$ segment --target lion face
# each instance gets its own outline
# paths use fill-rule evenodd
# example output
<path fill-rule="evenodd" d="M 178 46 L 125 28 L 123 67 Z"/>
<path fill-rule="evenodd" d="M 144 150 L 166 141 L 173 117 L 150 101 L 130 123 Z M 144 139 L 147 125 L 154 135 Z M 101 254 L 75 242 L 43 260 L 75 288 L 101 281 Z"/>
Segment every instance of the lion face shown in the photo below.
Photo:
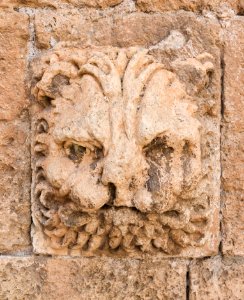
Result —
<path fill-rule="evenodd" d="M 38 152 L 46 152 L 42 159 L 41 167 L 47 182 L 52 188 L 57 199 L 62 203 L 71 202 L 76 211 L 95 212 L 104 207 L 133 207 L 142 212 L 153 212 L 162 213 L 172 209 L 178 200 L 187 198 L 198 182 L 201 172 L 200 123 L 194 116 L 194 108 L 175 74 L 167 70 L 144 50 L 132 49 L 127 51 L 117 50 L 116 55 L 112 53 L 102 54 L 96 51 L 80 59 L 80 64 L 62 63 L 57 60 L 50 69 L 46 70 L 35 88 L 40 101 L 49 101 L 49 105 L 46 109 L 48 132 L 40 132 L 38 140 L 46 146 Z"/>

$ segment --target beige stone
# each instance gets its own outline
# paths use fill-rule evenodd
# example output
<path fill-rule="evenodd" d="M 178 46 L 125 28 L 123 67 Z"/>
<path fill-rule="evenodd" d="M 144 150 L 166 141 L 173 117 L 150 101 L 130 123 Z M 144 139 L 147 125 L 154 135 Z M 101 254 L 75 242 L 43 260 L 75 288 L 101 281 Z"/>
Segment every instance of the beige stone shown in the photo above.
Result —
<path fill-rule="evenodd" d="M 34 257 L 20 257 L 0 256 L 0 298 L 3 300 L 12 300 L 27 299 L 25 300 L 41 299 L 40 295 L 44 277 L 46 273 L 39 264 Z"/>
<path fill-rule="evenodd" d="M 138 9 L 147 12 L 160 12 L 181 10 L 200 12 L 209 10 L 216 11 L 214 12 L 221 16 L 223 13 L 226 15 L 227 10 L 231 10 L 235 13 L 243 14 L 244 5 L 243 0 L 182 0 L 168 0 L 170 1 L 162 0 L 136 0 L 135 2 Z M 133 5 L 133 0 L 0 0 L 0 7 L 42 7 L 58 9 L 58 8 L 65 7 L 92 8 L 105 9 L 110 7 L 114 7 L 122 3 L 128 7 Z"/>
<path fill-rule="evenodd" d="M 156 14 L 154 15 L 142 13 L 138 13 L 122 14 L 120 11 L 116 14 L 110 13 L 105 13 L 101 16 L 95 16 L 86 12 L 79 13 L 75 10 L 60 9 L 56 11 L 49 11 L 48 14 L 44 11 L 37 11 L 35 15 L 35 25 L 37 44 L 38 48 L 51 48 L 58 42 L 78 42 L 84 46 L 88 45 L 124 47 L 137 46 L 142 46 L 147 47 L 155 45 L 170 36 L 171 31 L 179 31 L 185 38 L 188 43 L 184 43 L 184 45 L 178 45 L 177 38 L 173 39 L 173 46 L 167 50 L 169 56 L 177 57 L 177 52 L 183 51 L 185 55 L 197 55 L 203 52 L 211 52 L 216 51 L 219 37 L 219 26 L 218 22 L 214 20 L 197 17 L 192 13 L 188 12 L 180 12 L 176 14 L 166 13 L 164 15 Z"/>
<path fill-rule="evenodd" d="M 85 6 L 85 5 L 89 7 L 94 7 L 105 8 L 110 6 L 114 6 L 122 2 L 124 0 L 66 0 L 68 4 L 69 3 L 78 6 Z"/>
<path fill-rule="evenodd" d="M 77 300 L 108 299 L 180 299 L 185 299 L 186 289 L 186 262 L 179 260 L 171 261 L 154 259 L 145 261 L 120 259 L 119 260 L 102 258 L 83 258 L 79 259 L 59 258 L 23 257 L 7 257 L 2 256 L 0 259 L 0 297 L 2 300 L 25 299 L 42 299 L 49 300 L 58 299 L 62 300 L 71 299 Z"/>
<path fill-rule="evenodd" d="M 223 229 L 224 233 L 223 250 L 226 255 L 244 255 L 244 207 L 243 203 L 244 199 L 244 153 L 243 149 L 244 139 L 243 135 L 244 125 L 244 97 L 243 93 L 244 79 L 243 62 L 244 64 L 244 38 L 243 29 L 244 23 L 242 17 L 238 17 L 233 20 L 231 26 L 226 29 L 225 40 L 225 51 L 224 60 L 225 64 L 224 81 L 224 118 L 222 134 L 222 164 L 223 192 L 222 196 L 223 200 Z"/>
<path fill-rule="evenodd" d="M 42 7 L 59 8 L 63 6 L 71 5 L 79 7 L 84 7 L 101 8 L 103 9 L 108 7 L 112 7 L 122 2 L 124 0 L 0 0 L 0 7 L 27 7 L 25 6 L 32 7 Z"/>
<path fill-rule="evenodd" d="M 122 18 L 114 17 L 116 25 L 115 43 L 128 46 L 135 43 L 135 39 L 147 45 L 149 39 L 159 39 L 159 21 L 170 33 L 157 44 L 147 48 L 82 47 L 78 44 L 60 43 L 33 66 L 33 93 L 37 101 L 33 113 L 33 167 L 33 213 L 34 224 L 33 228 L 34 248 L 37 253 L 73 255 L 85 255 L 140 256 L 146 254 L 197 256 L 210 255 L 218 250 L 219 153 L 219 143 L 220 95 L 219 51 L 215 44 L 214 28 L 201 34 L 205 43 L 194 40 L 195 32 L 201 29 L 202 23 L 188 23 L 189 41 L 181 28 L 188 21 L 196 21 L 192 14 L 182 14 L 178 19 L 177 30 L 167 18 L 152 19 L 142 14 Z M 140 21 L 145 20 L 144 34 L 139 31 L 135 38 L 130 25 Z M 56 22 L 64 25 L 63 36 L 66 40 L 71 37 L 65 30 L 66 19 L 60 17 Z M 73 30 L 82 29 L 74 21 L 75 15 L 71 15 Z M 205 46 L 211 53 L 204 52 Z M 39 25 L 39 30 L 46 29 Z"/>
<path fill-rule="evenodd" d="M 0 94 L 0 192 L 0 252 L 10 252 L 28 249 L 30 242 L 29 232 L 30 228 L 30 180 L 29 127 L 29 118 L 27 110 L 28 101 L 25 94 L 24 82 L 24 78 L 27 50 L 28 28 L 28 21 L 26 17 L 18 13 L 12 12 L 0 12 L 0 85 L 1 89 Z"/>
<path fill-rule="evenodd" d="M 25 95 L 24 84 L 25 74 L 25 70 L 27 58 L 28 24 L 28 18 L 24 15 L 14 12 L 0 11 L 0 30 L 1 34 L 0 39 L 0 79 L 1 77 L 0 86 L 1 90 L 0 97 L 0 104 L 1 108 L 0 115 L 0 120 L 12 120 L 16 118 L 27 105 L 28 101 Z"/>
<path fill-rule="evenodd" d="M 4 124 L 0 124 L 0 189 L 1 193 L 0 210 L 0 252 L 12 252 L 21 250 L 25 250 L 29 249 L 30 239 L 29 233 L 30 229 L 30 174 L 31 176 L 30 168 L 29 141 L 28 130 L 29 132 L 28 116 L 25 112 L 20 119 L 13 122 L 8 122 Z"/>
<path fill-rule="evenodd" d="M 136 0 L 137 7 L 146 12 L 155 12 L 173 10 L 179 10 L 181 9 L 194 11 L 213 10 L 220 12 L 228 8 L 232 9 L 236 12 L 243 11 L 243 5 L 242 0 L 224 0 L 226 1 L 220 0 L 166 0 Z"/>
<path fill-rule="evenodd" d="M 201 260 L 193 262 L 190 268 L 190 279 L 189 283 L 190 289 L 190 300 L 215 300 L 219 299 L 224 300 L 242 300 L 244 297 L 244 262 L 243 258 L 234 258 L 223 259 L 223 260 L 219 257 L 215 257 L 209 259 Z"/>
<path fill-rule="evenodd" d="M 78 41 L 86 45 L 92 43 L 96 44 L 96 40 L 97 40 L 104 45 L 108 45 L 111 44 L 111 39 L 112 33 L 111 29 L 112 25 L 112 18 L 102 18 L 95 21 L 97 22 L 92 22 L 87 15 L 81 15 L 74 10 L 70 11 L 65 9 L 57 12 L 57 13 L 51 11 L 48 15 L 44 12 L 37 12 L 35 16 L 35 24 L 37 43 L 38 48 L 49 48 L 54 46 L 57 42 L 62 41 Z"/>

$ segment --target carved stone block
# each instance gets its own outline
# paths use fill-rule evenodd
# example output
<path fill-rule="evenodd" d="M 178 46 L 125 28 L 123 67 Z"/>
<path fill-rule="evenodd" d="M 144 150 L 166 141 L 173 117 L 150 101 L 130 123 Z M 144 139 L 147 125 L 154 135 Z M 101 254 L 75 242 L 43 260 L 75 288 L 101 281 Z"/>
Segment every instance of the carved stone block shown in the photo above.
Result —
<path fill-rule="evenodd" d="M 35 252 L 40 253 L 86 256 L 100 255 L 141 257 L 145 255 L 198 256 L 214 253 L 217 249 L 219 164 L 218 143 L 218 116 L 206 104 L 203 110 L 204 90 L 210 86 L 214 71 L 214 59 L 210 54 L 206 53 L 187 59 L 175 59 L 168 68 L 153 56 L 153 50 L 135 47 L 126 48 L 65 46 L 61 44 L 38 61 L 33 68 L 33 85 L 32 92 L 34 99 L 32 119 L 33 137 L 32 147 L 33 181 L 32 199 L 33 219 L 34 223 L 32 232 Z"/>

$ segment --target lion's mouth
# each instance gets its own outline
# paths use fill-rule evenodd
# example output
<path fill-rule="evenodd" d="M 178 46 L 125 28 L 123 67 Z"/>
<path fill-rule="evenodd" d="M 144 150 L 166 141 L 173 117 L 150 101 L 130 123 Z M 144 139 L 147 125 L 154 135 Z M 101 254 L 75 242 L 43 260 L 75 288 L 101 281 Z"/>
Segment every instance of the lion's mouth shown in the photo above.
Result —
<path fill-rule="evenodd" d="M 114 252 L 123 254 L 131 252 L 138 252 L 155 253 L 159 251 L 169 254 L 176 254 L 180 253 L 181 249 L 189 245 L 201 246 L 204 242 L 204 233 L 202 225 L 207 223 L 207 218 L 203 216 L 200 221 L 200 226 L 194 222 L 189 210 L 176 207 L 162 214 L 152 213 L 144 213 L 133 207 L 116 207 L 112 205 L 115 195 L 115 189 L 111 184 L 110 188 L 111 200 L 96 212 L 84 212 L 73 202 L 67 197 L 61 201 L 55 194 L 52 188 L 46 186 L 41 190 L 36 193 L 36 202 L 38 207 L 35 211 L 35 215 L 40 224 L 44 227 L 44 232 L 51 244 L 52 248 L 59 249 L 67 248 L 71 251 L 79 251 L 89 253 L 96 251 L 107 251 L 112 254 Z"/>

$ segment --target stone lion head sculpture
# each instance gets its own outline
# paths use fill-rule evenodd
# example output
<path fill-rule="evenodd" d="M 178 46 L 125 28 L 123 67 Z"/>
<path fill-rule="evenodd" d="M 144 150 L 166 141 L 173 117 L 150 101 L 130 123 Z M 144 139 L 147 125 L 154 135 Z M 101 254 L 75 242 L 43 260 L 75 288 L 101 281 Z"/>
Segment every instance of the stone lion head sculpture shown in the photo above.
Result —
<path fill-rule="evenodd" d="M 157 214 L 165 217 L 163 224 L 177 228 L 185 226 L 189 220 L 189 214 L 182 208 L 181 204 L 193 198 L 196 187 L 201 177 L 201 125 L 195 115 L 196 108 L 176 74 L 172 70 L 168 70 L 145 49 L 136 47 L 123 49 L 109 47 L 80 49 L 74 47 L 55 51 L 44 59 L 35 74 L 35 84 L 33 91 L 38 108 L 35 119 L 35 137 L 34 142 L 36 182 L 35 191 L 42 206 L 41 222 L 47 226 L 56 227 L 60 218 L 68 226 L 81 226 L 102 210 L 128 209 L 146 215 Z"/>
<path fill-rule="evenodd" d="M 89 212 L 97 210 L 106 205 L 133 207 L 143 212 L 157 211 L 164 212 L 173 207 L 179 197 L 183 198 L 195 187 L 201 172 L 200 123 L 194 115 L 194 107 L 180 82 L 174 73 L 167 70 L 143 49 L 132 49 L 101 52 L 97 49 L 92 51 L 88 50 L 78 54 L 76 59 L 71 57 L 65 61 L 65 53 L 53 55 L 52 65 L 44 72 L 40 81 L 36 84 L 35 91 L 37 100 L 47 106 L 49 132 L 39 132 L 37 149 L 42 143 L 44 150 L 39 148 L 39 153 L 46 152 L 42 165 L 48 183 L 53 187 L 58 198 L 69 197 L 78 209 Z"/>

